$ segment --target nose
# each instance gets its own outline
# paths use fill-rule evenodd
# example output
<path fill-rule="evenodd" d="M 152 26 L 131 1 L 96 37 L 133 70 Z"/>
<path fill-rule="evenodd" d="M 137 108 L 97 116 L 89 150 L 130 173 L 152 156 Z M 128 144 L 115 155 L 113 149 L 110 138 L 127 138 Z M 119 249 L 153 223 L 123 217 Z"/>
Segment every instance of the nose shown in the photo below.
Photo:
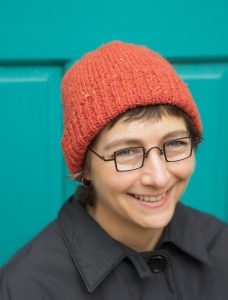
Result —
<path fill-rule="evenodd" d="M 150 151 L 144 161 L 144 165 L 142 169 L 141 177 L 140 178 L 143 185 L 147 185 L 152 186 L 159 188 L 165 187 L 167 185 L 170 175 L 170 174 L 167 167 L 167 163 L 164 159 L 164 155 L 161 155 L 161 151 L 157 148 L 156 148 L 152 150 L 154 151 Z"/>

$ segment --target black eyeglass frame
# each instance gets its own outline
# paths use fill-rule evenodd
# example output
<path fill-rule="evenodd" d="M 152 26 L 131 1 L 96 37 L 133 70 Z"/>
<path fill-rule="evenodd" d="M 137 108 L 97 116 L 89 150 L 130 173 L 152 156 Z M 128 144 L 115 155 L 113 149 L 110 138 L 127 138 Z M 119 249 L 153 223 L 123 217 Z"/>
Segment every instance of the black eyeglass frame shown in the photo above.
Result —
<path fill-rule="evenodd" d="M 162 148 L 155 146 L 150 148 L 146 151 L 144 147 L 130 147 L 125 149 L 143 149 L 143 158 L 141 166 L 138 167 L 133 169 L 127 170 L 119 170 L 117 165 L 116 158 L 117 154 L 121 151 L 123 150 L 123 149 L 115 151 L 114 152 L 112 155 L 113 156 L 112 158 L 108 158 L 99 154 L 93 149 L 90 147 L 87 148 L 98 157 L 104 161 L 114 161 L 115 165 L 116 171 L 121 172 L 127 172 L 139 169 L 143 167 L 145 159 L 146 158 L 148 157 L 149 153 L 152 149 L 158 149 L 161 155 L 164 155 L 166 163 L 167 162 L 175 162 L 187 159 L 187 158 L 191 157 L 193 148 L 193 144 L 192 137 L 188 136 L 187 137 L 175 138 L 177 139 L 170 140 L 163 143 Z M 185 138 L 189 138 L 191 147 L 189 156 L 186 157 L 178 160 L 168 160 L 167 157 L 165 149 L 166 148 L 166 144 L 172 141 L 176 141 L 184 139 L 187 139 Z"/>

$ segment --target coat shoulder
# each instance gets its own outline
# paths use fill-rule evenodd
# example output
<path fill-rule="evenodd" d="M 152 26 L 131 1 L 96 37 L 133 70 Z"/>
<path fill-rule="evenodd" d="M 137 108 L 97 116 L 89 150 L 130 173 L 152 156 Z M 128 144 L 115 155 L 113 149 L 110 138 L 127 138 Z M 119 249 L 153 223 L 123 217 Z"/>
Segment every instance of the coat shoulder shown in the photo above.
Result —
<path fill-rule="evenodd" d="M 51 223 L 26 245 L 18 251 L 10 261 L 4 266 L 2 268 L 0 272 L 0 299 L 8 300 L 9 299 L 32 299 L 36 300 L 38 295 L 37 290 L 43 284 L 42 281 L 50 281 L 51 276 L 58 272 L 58 271 L 64 264 L 69 265 L 69 256 L 60 232 L 57 221 L 56 220 Z"/>
<path fill-rule="evenodd" d="M 212 261 L 220 260 L 224 263 L 225 261 L 228 265 L 228 251 L 227 253 L 228 245 L 228 224 L 216 217 L 204 212 L 198 210 L 193 208 L 185 207 L 184 209 L 188 209 L 190 215 L 193 222 L 196 226 L 200 233 L 204 243 L 207 249 L 208 254 Z"/>

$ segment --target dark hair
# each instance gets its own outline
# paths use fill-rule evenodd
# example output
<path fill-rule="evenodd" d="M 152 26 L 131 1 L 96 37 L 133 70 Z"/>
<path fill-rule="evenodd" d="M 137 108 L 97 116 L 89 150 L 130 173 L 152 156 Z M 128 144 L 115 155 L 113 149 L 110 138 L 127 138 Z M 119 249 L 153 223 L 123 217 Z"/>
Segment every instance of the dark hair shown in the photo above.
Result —
<path fill-rule="evenodd" d="M 111 129 L 120 119 L 124 118 L 124 121 L 127 122 L 133 120 L 148 120 L 159 121 L 164 115 L 173 116 L 179 118 L 183 118 L 185 122 L 188 131 L 194 143 L 194 149 L 200 143 L 202 139 L 202 135 L 196 127 L 194 126 L 192 121 L 188 115 L 182 110 L 178 107 L 173 105 L 167 104 L 156 104 L 158 105 L 140 106 L 135 108 L 127 111 L 122 114 L 119 115 L 109 123 L 106 127 Z"/>
<path fill-rule="evenodd" d="M 185 122 L 188 131 L 192 139 L 193 143 L 193 148 L 196 152 L 198 144 L 202 141 L 202 133 L 194 126 L 192 121 L 188 115 L 182 110 L 178 107 L 173 105 L 167 104 L 159 104 L 155 105 L 141 106 L 129 110 L 119 115 L 108 124 L 105 128 L 111 129 L 118 121 L 123 119 L 125 123 L 134 120 L 150 120 L 157 121 L 161 120 L 163 116 L 173 116 L 178 118 L 182 118 Z M 96 199 L 95 191 L 93 187 L 92 183 L 88 186 L 79 186 L 76 191 L 76 197 L 80 200 L 86 205 L 95 206 L 95 197 Z M 94 138 L 89 147 L 93 147 L 103 129 L 102 129 L 98 135 Z M 89 168 L 88 156 L 86 155 L 84 166 L 84 168 Z M 83 174 L 83 170 L 79 174 Z M 78 178 L 75 175 L 74 178 Z"/>

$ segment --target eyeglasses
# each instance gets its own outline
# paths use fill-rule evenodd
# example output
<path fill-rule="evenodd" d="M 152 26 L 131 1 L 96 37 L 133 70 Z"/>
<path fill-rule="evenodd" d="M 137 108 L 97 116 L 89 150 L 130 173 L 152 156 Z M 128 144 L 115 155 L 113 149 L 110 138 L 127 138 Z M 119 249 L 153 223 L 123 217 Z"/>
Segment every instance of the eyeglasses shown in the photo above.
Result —
<path fill-rule="evenodd" d="M 191 137 L 182 137 L 171 140 L 167 141 L 162 145 L 162 148 L 156 146 L 151 148 L 146 151 L 144 147 L 130 147 L 122 149 L 115 151 L 111 157 L 103 156 L 99 155 L 93 148 L 87 148 L 94 154 L 101 159 L 105 161 L 114 161 L 115 163 L 116 170 L 120 172 L 129 171 L 135 170 L 143 167 L 145 158 L 148 158 L 149 152 L 153 149 L 157 149 L 160 153 L 161 156 L 164 156 L 166 162 L 174 162 L 183 160 L 189 158 L 192 154 L 192 141 Z"/>

